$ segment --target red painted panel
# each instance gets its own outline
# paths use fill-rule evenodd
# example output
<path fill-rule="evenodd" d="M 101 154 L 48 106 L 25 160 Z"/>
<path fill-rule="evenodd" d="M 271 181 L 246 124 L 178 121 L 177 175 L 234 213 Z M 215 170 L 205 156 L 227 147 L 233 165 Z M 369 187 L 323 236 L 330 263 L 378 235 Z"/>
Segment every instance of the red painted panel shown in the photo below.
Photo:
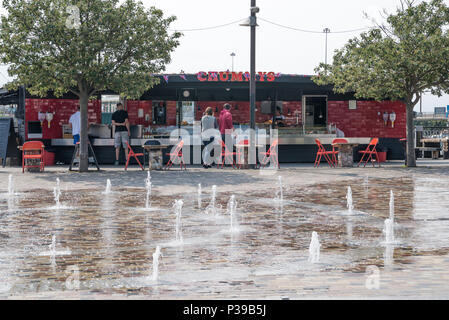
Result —
<path fill-rule="evenodd" d="M 405 137 L 406 133 L 405 104 L 399 101 L 357 101 L 357 110 L 349 110 L 349 101 L 330 101 L 328 105 L 328 123 L 336 124 L 338 128 L 344 132 L 346 137 L 361 137 L 400 138 Z M 393 110 L 396 114 L 396 120 L 393 128 L 390 120 L 385 127 L 383 120 L 383 112 L 393 113 Z"/>
<path fill-rule="evenodd" d="M 45 120 L 42 125 L 42 133 L 43 139 L 53 139 L 62 138 L 62 124 L 67 124 L 71 115 L 76 112 L 79 101 L 78 100 L 64 99 L 26 99 L 25 106 L 25 111 L 26 121 L 38 121 L 38 112 L 50 112 L 54 113 L 53 118 L 49 126 L 47 121 Z M 88 116 L 89 122 L 97 123 L 101 123 L 101 103 L 97 100 L 88 102 Z M 28 134 L 27 129 L 26 125 L 26 134 Z"/>

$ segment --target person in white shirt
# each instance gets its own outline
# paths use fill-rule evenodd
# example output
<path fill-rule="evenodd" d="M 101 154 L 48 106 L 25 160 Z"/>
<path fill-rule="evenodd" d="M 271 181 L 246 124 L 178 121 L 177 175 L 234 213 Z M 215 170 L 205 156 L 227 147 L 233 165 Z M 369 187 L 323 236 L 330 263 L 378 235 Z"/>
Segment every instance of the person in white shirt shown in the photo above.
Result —
<path fill-rule="evenodd" d="M 81 125 L 80 112 L 80 107 L 78 104 L 78 111 L 71 115 L 69 122 L 72 128 L 72 134 L 74 141 L 75 146 L 80 140 L 80 129 Z"/>

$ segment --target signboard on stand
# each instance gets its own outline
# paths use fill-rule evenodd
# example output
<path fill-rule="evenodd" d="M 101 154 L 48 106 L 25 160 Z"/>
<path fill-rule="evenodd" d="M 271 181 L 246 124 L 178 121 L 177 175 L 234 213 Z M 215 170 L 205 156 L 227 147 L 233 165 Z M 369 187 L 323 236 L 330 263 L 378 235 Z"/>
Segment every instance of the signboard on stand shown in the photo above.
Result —
<path fill-rule="evenodd" d="M 6 165 L 6 158 L 11 157 L 17 155 L 17 142 L 14 127 L 13 118 L 0 118 L 0 158 L 2 162 L 2 166 L 5 167 Z"/>

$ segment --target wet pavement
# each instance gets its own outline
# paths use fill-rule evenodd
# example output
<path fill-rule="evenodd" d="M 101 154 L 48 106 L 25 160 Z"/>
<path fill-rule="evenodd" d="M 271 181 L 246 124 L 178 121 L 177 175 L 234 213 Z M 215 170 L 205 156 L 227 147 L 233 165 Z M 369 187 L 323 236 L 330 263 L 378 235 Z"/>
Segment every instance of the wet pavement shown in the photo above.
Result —
<path fill-rule="evenodd" d="M 61 177 L 60 208 L 56 207 L 53 192 L 47 188 L 17 188 L 13 196 L 0 191 L 0 298 L 75 299 L 129 298 L 142 299 L 323 299 L 347 298 L 449 299 L 449 195 L 447 175 L 402 174 L 395 177 L 378 177 L 373 170 L 358 171 L 354 177 L 341 175 L 339 180 L 322 182 L 318 179 L 305 185 L 288 180 L 288 172 L 280 170 L 271 178 L 256 177 L 261 180 L 270 179 L 268 185 L 233 192 L 228 183 L 217 184 L 216 212 L 206 209 L 211 200 L 211 181 L 202 188 L 202 206 L 198 208 L 196 186 L 199 180 L 192 179 L 191 187 L 177 193 L 169 193 L 154 179 L 150 210 L 145 209 L 145 175 L 141 173 L 129 184 L 113 181 L 111 194 L 104 194 L 104 186 L 93 188 L 84 183 L 78 188 Z M 384 222 L 389 216 L 390 189 L 395 193 L 395 243 L 385 244 Z M 319 263 L 308 262 L 310 240 L 313 230 L 318 233 L 321 246 Z M 183 242 L 175 241 L 176 219 L 173 205 L 176 199 L 183 199 L 181 226 Z M 162 251 L 157 282 L 151 279 L 153 255 L 157 245 Z M 235 228 L 231 230 L 227 202 L 234 193 L 237 201 Z M 275 200 L 277 176 L 284 176 L 283 202 Z M 354 209 L 350 216 L 346 207 L 347 187 L 351 185 Z M 54 234 L 56 242 L 54 255 L 49 248 Z M 247 177 L 248 183 L 255 177 Z"/>

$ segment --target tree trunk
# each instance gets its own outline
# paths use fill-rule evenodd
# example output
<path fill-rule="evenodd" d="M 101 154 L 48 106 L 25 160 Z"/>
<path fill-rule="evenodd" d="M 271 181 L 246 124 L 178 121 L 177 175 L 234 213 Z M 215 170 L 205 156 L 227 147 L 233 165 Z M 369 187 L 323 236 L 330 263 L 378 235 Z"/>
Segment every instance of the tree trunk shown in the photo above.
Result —
<path fill-rule="evenodd" d="M 79 101 L 80 105 L 81 125 L 80 132 L 80 155 L 79 172 L 87 172 L 89 167 L 88 156 L 88 142 L 89 144 L 88 135 L 88 98 L 89 100 L 88 92 L 80 92 L 80 97 Z"/>
<path fill-rule="evenodd" d="M 406 104 L 406 131 L 407 133 L 406 140 L 407 138 L 406 155 L 407 160 L 406 165 L 408 167 L 416 167 L 415 146 L 414 120 L 413 112 L 414 106 L 411 101 L 407 101 Z"/>

